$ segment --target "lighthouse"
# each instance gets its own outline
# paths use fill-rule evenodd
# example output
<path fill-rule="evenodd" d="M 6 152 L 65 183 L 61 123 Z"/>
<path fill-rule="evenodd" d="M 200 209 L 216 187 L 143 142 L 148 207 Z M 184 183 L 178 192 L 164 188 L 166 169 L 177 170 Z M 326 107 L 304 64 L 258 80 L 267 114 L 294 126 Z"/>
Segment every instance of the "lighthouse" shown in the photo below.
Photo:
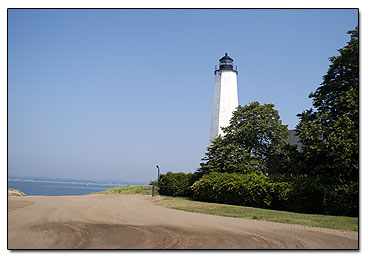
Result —
<path fill-rule="evenodd" d="M 219 61 L 219 65 L 215 69 L 215 84 L 213 102 L 212 109 L 212 113 L 210 133 L 210 142 L 216 138 L 220 135 L 223 135 L 221 128 L 228 126 L 233 112 L 238 106 L 237 78 L 238 73 L 237 68 L 233 64 L 233 59 L 226 53 Z"/>

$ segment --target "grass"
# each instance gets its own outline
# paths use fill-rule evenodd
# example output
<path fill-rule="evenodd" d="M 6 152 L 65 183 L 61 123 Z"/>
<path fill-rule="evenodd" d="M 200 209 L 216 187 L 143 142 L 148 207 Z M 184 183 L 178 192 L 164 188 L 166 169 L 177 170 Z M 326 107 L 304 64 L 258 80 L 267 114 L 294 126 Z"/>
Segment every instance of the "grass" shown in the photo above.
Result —
<path fill-rule="evenodd" d="M 189 198 L 179 197 L 168 197 L 167 196 L 154 199 L 155 203 L 165 207 L 180 210 L 208 214 L 232 217 L 253 219 L 284 223 L 294 224 L 333 229 L 354 231 L 358 231 L 358 218 L 354 217 L 340 216 L 333 216 L 317 214 L 307 214 L 283 211 L 265 209 L 241 206 L 213 203 L 194 201 Z M 135 194 L 152 195 L 152 186 L 123 186 L 121 187 L 117 187 L 96 193 L 92 193 L 89 195 L 106 194 Z M 156 186 L 155 188 L 155 195 L 159 195 Z"/>
<path fill-rule="evenodd" d="M 241 218 L 244 218 L 294 224 L 333 229 L 354 231 L 358 231 L 358 218 L 354 217 L 340 216 L 333 216 L 317 214 L 307 214 L 283 211 L 265 209 L 241 206 L 213 203 L 194 201 L 188 198 L 178 197 L 165 197 L 155 200 L 155 203 L 166 207 L 185 211 L 217 215 Z"/>
<path fill-rule="evenodd" d="M 129 186 L 124 186 L 112 188 L 105 191 L 103 191 L 95 193 L 91 193 L 90 195 L 104 194 L 136 194 L 151 195 L 152 193 L 152 186 L 143 186 L 139 185 L 137 186 L 133 186 L 127 185 Z M 156 187 L 155 190 L 155 195 L 158 195 L 158 192 Z"/>

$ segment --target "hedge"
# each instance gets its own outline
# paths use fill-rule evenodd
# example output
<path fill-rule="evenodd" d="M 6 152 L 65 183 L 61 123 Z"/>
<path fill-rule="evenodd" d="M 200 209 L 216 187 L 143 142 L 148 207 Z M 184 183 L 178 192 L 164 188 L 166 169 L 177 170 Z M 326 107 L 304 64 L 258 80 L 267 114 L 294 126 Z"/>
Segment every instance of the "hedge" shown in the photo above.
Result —
<path fill-rule="evenodd" d="M 334 215 L 339 215 L 358 216 L 359 206 L 358 183 L 350 183 L 338 185 L 329 185 L 321 183 L 316 179 L 310 178 L 295 178 L 288 181 L 280 181 L 278 182 L 274 179 L 270 180 L 267 176 L 256 174 L 239 174 L 217 173 L 212 173 L 202 177 L 191 186 L 193 200 L 257 207 L 307 213 L 318 213 Z"/>
<path fill-rule="evenodd" d="M 223 203 L 230 204 L 251 206 L 258 207 L 268 207 L 271 203 L 272 199 L 268 191 L 268 186 L 267 179 L 264 175 L 254 174 L 246 174 L 248 175 L 240 174 L 216 173 L 212 173 L 204 176 L 193 184 L 191 188 L 192 189 L 193 199 L 202 201 Z"/>
<path fill-rule="evenodd" d="M 161 195 L 176 196 L 190 196 L 191 194 L 190 186 L 191 186 L 196 178 L 196 175 L 195 175 L 191 173 L 186 174 L 184 173 L 179 173 L 167 172 L 167 174 L 161 175 L 159 180 L 158 180 L 157 184 L 159 187 L 159 192 Z"/>
<path fill-rule="evenodd" d="M 339 185 L 329 186 L 326 191 L 324 201 L 324 209 L 326 214 L 338 215 L 359 216 L 359 188 L 358 183 L 350 182 L 345 184 Z"/>

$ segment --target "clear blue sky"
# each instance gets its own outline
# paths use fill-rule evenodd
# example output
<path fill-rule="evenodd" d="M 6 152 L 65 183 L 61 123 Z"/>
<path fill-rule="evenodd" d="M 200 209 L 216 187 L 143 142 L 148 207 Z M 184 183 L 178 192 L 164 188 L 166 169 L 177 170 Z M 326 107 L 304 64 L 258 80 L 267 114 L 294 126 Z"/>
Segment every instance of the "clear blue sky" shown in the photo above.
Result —
<path fill-rule="evenodd" d="M 292 129 L 298 122 L 297 114 L 311 107 L 311 101 L 307 95 L 319 86 L 330 62 L 328 58 L 338 54 L 337 50 L 345 45 L 349 38 L 346 32 L 358 25 L 358 11 L 337 9 L 263 10 L 246 9 L 227 10 L 10 10 L 8 11 L 8 176 L 96 179 L 116 179 L 144 184 L 157 177 L 155 165 L 159 164 L 162 172 L 173 171 L 193 172 L 197 169 L 208 145 L 214 82 L 213 68 L 227 51 L 238 67 L 238 89 L 240 106 L 256 100 L 262 103 L 273 103 L 280 114 L 282 121 Z"/>

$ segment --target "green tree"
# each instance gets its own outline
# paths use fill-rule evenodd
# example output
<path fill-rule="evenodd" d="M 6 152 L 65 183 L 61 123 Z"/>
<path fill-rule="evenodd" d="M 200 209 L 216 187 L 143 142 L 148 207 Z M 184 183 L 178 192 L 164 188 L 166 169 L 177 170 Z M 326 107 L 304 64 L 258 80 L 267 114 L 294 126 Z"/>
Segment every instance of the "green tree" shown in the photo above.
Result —
<path fill-rule="evenodd" d="M 220 136 L 212 141 L 204 157 L 198 172 L 202 174 L 208 174 L 212 172 L 243 173 L 259 172 L 268 173 L 268 165 L 270 160 L 285 142 L 284 140 L 288 135 L 287 125 L 282 125 L 277 109 L 276 111 L 273 104 L 267 104 L 261 105 L 257 102 L 253 102 L 248 105 L 240 106 L 234 111 L 228 127 L 222 129 L 224 132 L 224 137 Z"/>
<path fill-rule="evenodd" d="M 270 176 L 283 180 L 287 176 L 290 180 L 290 175 L 299 176 L 303 176 L 308 172 L 306 171 L 305 158 L 303 152 L 299 152 L 296 145 L 292 145 L 288 143 L 282 145 L 275 155 L 270 159 L 268 168 Z"/>
<path fill-rule="evenodd" d="M 326 75 L 323 77 L 323 81 L 316 91 L 311 93 L 309 96 L 313 101 L 313 108 L 305 111 L 298 115 L 300 121 L 297 127 L 297 133 L 304 147 L 306 162 L 310 174 L 321 178 L 321 181 L 330 182 L 358 181 L 359 147 L 358 141 L 359 135 L 359 54 L 358 27 L 353 30 L 348 32 L 351 38 L 346 46 L 338 50 L 341 55 L 335 56 L 330 58 L 331 64 Z"/>

